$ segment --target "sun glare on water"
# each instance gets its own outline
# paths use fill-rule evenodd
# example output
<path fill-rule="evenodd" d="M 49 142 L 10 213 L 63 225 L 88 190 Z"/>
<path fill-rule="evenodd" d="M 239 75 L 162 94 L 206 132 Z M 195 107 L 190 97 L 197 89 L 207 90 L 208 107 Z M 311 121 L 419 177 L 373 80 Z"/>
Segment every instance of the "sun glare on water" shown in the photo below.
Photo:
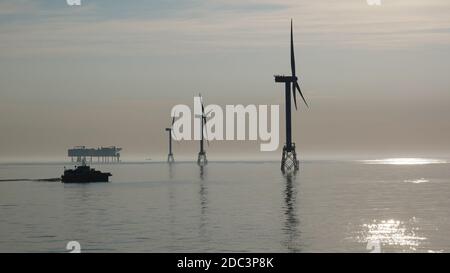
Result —
<path fill-rule="evenodd" d="M 414 251 L 428 238 L 418 235 L 419 229 L 415 227 L 416 221 L 414 217 L 408 221 L 405 222 L 393 219 L 383 220 L 373 220 L 373 221 L 362 225 L 362 229 L 360 233 L 356 238 L 358 242 L 379 242 L 382 249 L 388 247 L 394 247 L 398 250 L 407 252 Z"/>
<path fill-rule="evenodd" d="M 410 179 L 404 180 L 404 182 L 409 183 L 418 184 L 422 183 L 426 183 L 430 182 L 429 180 L 424 178 L 419 178 L 421 179 Z"/>
<path fill-rule="evenodd" d="M 364 160 L 363 163 L 368 164 L 373 164 L 392 165 L 416 165 L 437 164 L 443 164 L 447 163 L 447 161 L 439 159 L 418 158 L 386 158 L 388 159 L 368 160 Z"/>

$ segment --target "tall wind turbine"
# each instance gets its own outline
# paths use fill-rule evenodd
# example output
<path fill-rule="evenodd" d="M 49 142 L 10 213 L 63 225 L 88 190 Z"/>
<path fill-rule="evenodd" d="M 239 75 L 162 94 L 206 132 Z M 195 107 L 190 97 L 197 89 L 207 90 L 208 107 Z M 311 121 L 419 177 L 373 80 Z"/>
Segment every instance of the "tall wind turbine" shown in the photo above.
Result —
<path fill-rule="evenodd" d="M 172 134 L 173 126 L 175 119 L 175 117 L 173 117 L 172 120 L 171 127 L 165 128 L 165 132 L 166 131 L 168 132 L 169 142 L 169 150 L 167 162 L 170 163 L 174 163 L 174 159 L 172 151 Z"/>
<path fill-rule="evenodd" d="M 291 67 L 292 76 L 275 75 L 275 82 L 285 83 L 285 95 L 286 127 L 286 142 L 283 148 L 281 167 L 282 172 L 294 170 L 295 171 L 299 169 L 299 162 L 297 158 L 295 147 L 295 143 L 292 142 L 291 117 L 291 85 L 296 110 L 297 110 L 296 91 L 298 91 L 302 99 L 307 107 L 309 107 L 301 91 L 296 74 L 295 61 L 294 51 L 293 36 L 293 31 L 292 18 L 291 21 L 290 46 Z"/>
<path fill-rule="evenodd" d="M 199 166 L 203 166 L 207 165 L 208 161 L 207 162 L 206 152 L 204 148 L 204 126 L 206 125 L 207 119 L 207 114 L 205 114 L 205 110 L 202 97 L 200 93 L 199 95 L 202 111 L 201 115 L 196 115 L 196 117 L 202 119 L 200 120 L 201 124 L 200 129 L 201 130 L 200 135 L 201 135 L 200 142 L 200 150 L 198 154 L 198 158 L 197 163 Z M 209 141 L 207 138 L 207 143 L 209 146 Z"/>

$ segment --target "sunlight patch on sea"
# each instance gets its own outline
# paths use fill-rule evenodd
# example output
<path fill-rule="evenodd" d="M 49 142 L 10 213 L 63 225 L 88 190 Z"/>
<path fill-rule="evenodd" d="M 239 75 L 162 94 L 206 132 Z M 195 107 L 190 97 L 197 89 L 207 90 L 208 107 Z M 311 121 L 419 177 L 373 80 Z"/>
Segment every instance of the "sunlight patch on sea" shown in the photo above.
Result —
<path fill-rule="evenodd" d="M 411 183 L 415 184 L 426 183 L 430 182 L 429 180 L 424 178 L 419 178 L 421 179 L 408 179 L 403 181 L 406 183 Z"/>
<path fill-rule="evenodd" d="M 362 163 L 369 164 L 393 165 L 418 165 L 437 164 L 442 164 L 449 163 L 445 160 L 440 159 L 418 158 L 385 158 L 387 159 L 366 160 L 362 160 Z"/>
<path fill-rule="evenodd" d="M 362 224 L 360 233 L 356 237 L 356 241 L 363 243 L 372 243 L 370 244 L 378 243 L 382 253 L 384 247 L 398 247 L 403 251 L 416 251 L 423 241 L 424 241 L 428 238 L 418 235 L 419 228 L 415 224 L 415 217 L 406 222 L 394 219 L 380 220 L 374 220 L 368 223 Z"/>

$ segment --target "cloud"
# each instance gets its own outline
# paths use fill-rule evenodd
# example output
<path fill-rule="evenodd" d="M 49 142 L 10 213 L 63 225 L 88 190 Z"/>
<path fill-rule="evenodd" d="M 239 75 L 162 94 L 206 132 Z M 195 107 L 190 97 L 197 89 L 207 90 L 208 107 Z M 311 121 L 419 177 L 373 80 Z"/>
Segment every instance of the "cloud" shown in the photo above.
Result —
<path fill-rule="evenodd" d="M 9 15 L 14 15 L 29 14 L 37 10 L 35 3 L 34 3 L 30 1 L 22 0 L 18 0 L 16 1 L 4 1 L 0 2 L 0 15 L 4 16 Z"/>
<path fill-rule="evenodd" d="M 342 47 L 395 49 L 420 46 L 449 45 L 450 41 L 449 31 L 450 25 L 450 2 L 442 0 L 421 1 L 413 0 L 383 1 L 380 7 L 368 6 L 365 0 L 327 1 L 278 1 L 273 0 L 251 1 L 224 0 L 220 1 L 183 1 L 178 5 L 172 1 L 153 1 L 150 9 L 146 1 L 138 1 L 133 4 L 113 1 L 110 5 L 106 1 L 86 2 L 82 9 L 65 7 L 49 9 L 50 3 L 38 5 L 25 0 L 2 2 L 3 13 L 19 16 L 27 13 L 32 17 L 0 25 L 0 38 L 3 42 L 0 46 L 0 56 L 22 56 L 47 54 L 58 55 L 112 54 L 125 55 L 177 54 L 224 50 L 236 50 L 284 46 L 280 41 L 285 40 L 290 17 L 295 19 L 296 43 L 311 46 Z M 45 19 L 35 14 L 46 14 Z"/>

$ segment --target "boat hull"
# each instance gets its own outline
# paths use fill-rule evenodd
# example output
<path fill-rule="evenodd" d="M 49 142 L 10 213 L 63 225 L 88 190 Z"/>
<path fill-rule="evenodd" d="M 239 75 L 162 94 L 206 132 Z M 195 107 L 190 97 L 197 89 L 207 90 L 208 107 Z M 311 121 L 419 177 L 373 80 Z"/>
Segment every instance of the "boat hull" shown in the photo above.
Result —
<path fill-rule="evenodd" d="M 104 182 L 109 182 L 109 176 L 111 176 L 111 173 L 104 173 L 91 168 L 84 164 L 81 166 L 76 167 L 76 169 L 65 170 L 64 173 L 61 177 L 62 184 L 63 183 L 81 183 Z"/>
<path fill-rule="evenodd" d="M 103 173 L 93 176 L 90 175 L 86 176 L 79 175 L 75 176 L 71 176 L 63 175 L 61 178 L 62 183 L 84 183 L 103 182 L 109 182 L 109 177 L 112 174 L 108 173 Z"/>

